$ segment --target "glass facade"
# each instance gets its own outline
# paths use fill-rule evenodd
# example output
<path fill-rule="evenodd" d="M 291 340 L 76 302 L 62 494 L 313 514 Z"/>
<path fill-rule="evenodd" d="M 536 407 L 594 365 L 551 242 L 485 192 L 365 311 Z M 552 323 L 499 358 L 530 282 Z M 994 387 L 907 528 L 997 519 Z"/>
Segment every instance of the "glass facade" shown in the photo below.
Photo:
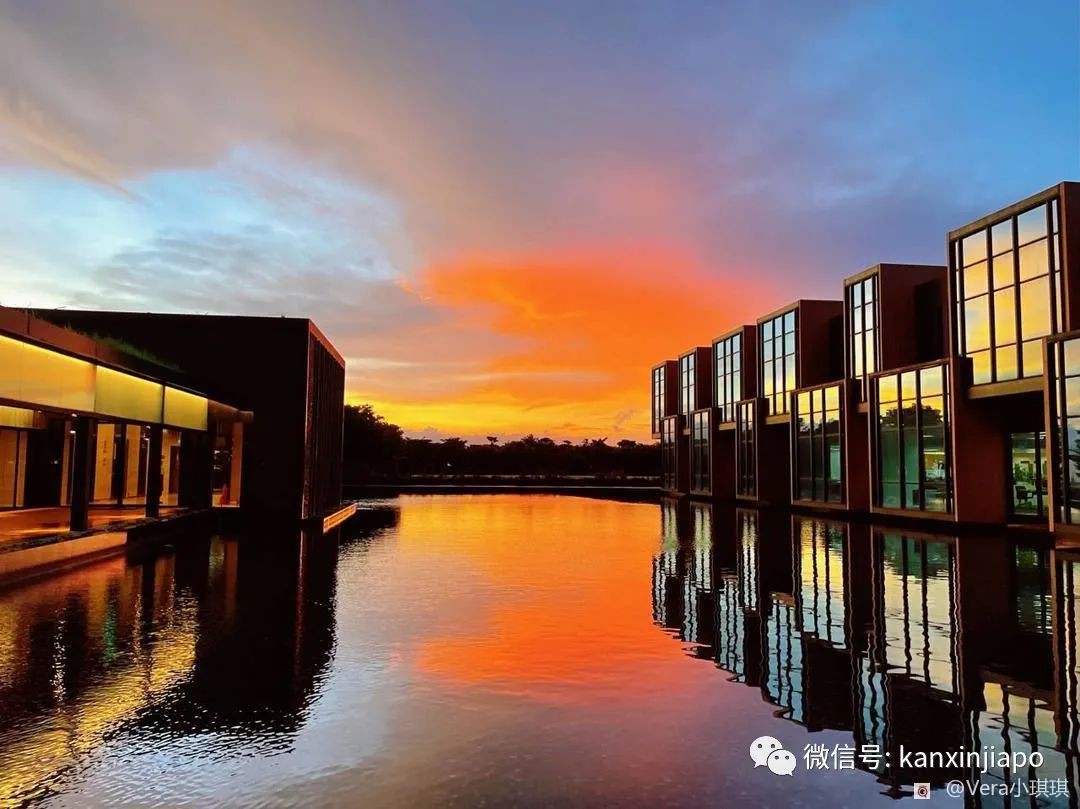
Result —
<path fill-rule="evenodd" d="M 1057 521 L 1068 524 L 1080 524 L 1080 336 L 1068 339 L 1050 342 L 1050 351 L 1053 385 L 1051 407 L 1053 422 L 1052 431 L 1056 450 L 1055 459 L 1058 480 L 1055 491 L 1057 496 L 1056 517 Z"/>
<path fill-rule="evenodd" d="M 760 365 L 762 396 L 766 399 L 768 415 L 788 413 L 788 395 L 799 385 L 796 371 L 797 313 L 793 310 L 763 322 L 759 327 L 760 353 L 761 358 Z"/>
<path fill-rule="evenodd" d="M 950 251 L 956 307 L 957 338 L 961 354 L 972 359 L 974 385 L 1042 375 L 1043 365 L 1040 339 L 1062 329 L 1062 282 L 1058 203 L 1056 198 L 1004 219 L 952 243 Z"/>
<path fill-rule="evenodd" d="M 22 430 L 8 429 L 0 429 L 0 508 L 17 508 L 24 505 L 24 500 L 27 454 L 27 432 Z"/>
<path fill-rule="evenodd" d="M 662 486 L 665 490 L 674 490 L 677 485 L 676 446 L 676 439 L 677 417 L 669 417 L 662 420 L 661 425 Z"/>
<path fill-rule="evenodd" d="M 949 425 L 946 369 L 944 365 L 934 365 L 871 378 L 875 390 L 876 416 L 873 420 L 877 470 L 876 503 L 880 507 L 940 512 L 952 512 L 951 457 L 949 447 Z"/>
<path fill-rule="evenodd" d="M 680 414 L 688 416 L 696 407 L 696 352 L 680 357 L 679 362 L 680 386 Z"/>
<path fill-rule="evenodd" d="M 1015 516 L 1025 516 L 1040 517 L 1046 514 L 1047 487 L 1046 480 L 1046 434 L 1042 431 L 1011 432 L 1009 439 L 1009 460 L 1011 513 Z"/>
<path fill-rule="evenodd" d="M 711 486 L 711 469 L 709 453 L 710 427 L 709 411 L 699 411 L 692 414 L 691 419 L 691 446 L 690 457 L 691 467 L 690 471 L 691 477 L 690 488 L 694 491 L 709 491 Z"/>
<path fill-rule="evenodd" d="M 849 329 L 850 377 L 863 383 L 863 396 L 865 399 L 865 385 L 867 377 L 878 371 L 878 337 L 880 333 L 878 329 L 879 319 L 878 296 L 878 275 L 874 275 L 849 285 L 846 290 L 846 301 Z"/>
<path fill-rule="evenodd" d="M 735 418 L 736 403 L 743 398 L 742 389 L 742 333 L 715 342 L 713 348 L 716 366 L 715 375 L 716 404 L 721 422 L 733 422 Z"/>
<path fill-rule="evenodd" d="M 755 432 L 754 401 L 745 401 L 737 404 L 736 417 L 736 493 L 742 496 L 753 497 L 757 495 L 756 471 Z"/>
<path fill-rule="evenodd" d="M 841 429 L 841 385 L 833 385 L 799 392 L 794 396 L 796 434 L 795 439 L 795 499 L 830 503 L 843 503 Z"/>
<path fill-rule="evenodd" d="M 661 420 L 666 416 L 665 409 L 666 366 L 660 366 L 652 370 L 652 397 L 651 420 L 651 432 L 655 435 L 660 433 L 661 427 Z"/>

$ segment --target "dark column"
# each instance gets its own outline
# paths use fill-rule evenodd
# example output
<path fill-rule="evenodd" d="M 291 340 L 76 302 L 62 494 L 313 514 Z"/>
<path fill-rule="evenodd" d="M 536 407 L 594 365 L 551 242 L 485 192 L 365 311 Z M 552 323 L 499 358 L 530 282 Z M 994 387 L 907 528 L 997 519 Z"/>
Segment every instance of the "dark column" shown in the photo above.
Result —
<path fill-rule="evenodd" d="M 145 512 L 147 517 L 159 517 L 162 489 L 162 455 L 163 429 L 161 425 L 151 425 L 150 429 L 147 463 L 146 506 Z"/>
<path fill-rule="evenodd" d="M 74 421 L 75 435 L 72 462 L 72 478 L 70 496 L 71 500 L 70 515 L 70 528 L 74 531 L 85 530 L 88 526 L 88 515 L 93 483 L 95 446 L 97 422 L 88 417 L 77 417 Z"/>
<path fill-rule="evenodd" d="M 181 436 L 180 484 L 178 495 L 178 503 L 185 508 L 205 509 L 211 506 L 212 498 L 211 485 L 212 487 L 213 439 L 210 433 L 186 431 Z"/>

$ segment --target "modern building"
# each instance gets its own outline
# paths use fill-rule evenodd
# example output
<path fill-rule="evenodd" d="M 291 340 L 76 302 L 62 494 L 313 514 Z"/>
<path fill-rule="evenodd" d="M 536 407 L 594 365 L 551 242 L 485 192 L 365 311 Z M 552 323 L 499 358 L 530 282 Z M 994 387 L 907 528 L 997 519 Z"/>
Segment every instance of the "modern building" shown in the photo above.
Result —
<path fill-rule="evenodd" d="M 125 521 L 225 509 L 254 524 L 301 525 L 335 517 L 341 511 L 341 441 L 345 363 L 311 321 L 279 318 L 237 318 L 42 310 L 0 309 L 0 548 L 38 537 L 85 532 Z"/>
<path fill-rule="evenodd" d="M 668 493 L 965 523 L 1029 523 L 1067 532 L 1080 526 L 1080 379 L 1080 201 L 1080 184 L 1064 182 L 947 234 L 947 265 L 878 264 L 843 281 L 843 301 L 797 301 L 719 337 L 709 350 L 693 349 L 693 363 L 712 365 L 712 400 L 678 412 L 688 423 L 672 425 L 669 458 L 677 473 L 680 457 L 689 456 L 686 473 L 667 475 L 663 487 Z M 691 439 L 680 454 L 679 435 Z M 681 380 L 688 355 L 678 359 Z"/>

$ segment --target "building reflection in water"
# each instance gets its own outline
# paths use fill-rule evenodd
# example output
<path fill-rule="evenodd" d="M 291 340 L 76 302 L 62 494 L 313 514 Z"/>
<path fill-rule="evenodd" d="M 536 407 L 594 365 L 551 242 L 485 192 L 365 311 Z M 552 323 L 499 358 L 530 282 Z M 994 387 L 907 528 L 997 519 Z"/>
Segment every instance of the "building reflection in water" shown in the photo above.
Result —
<path fill-rule="evenodd" d="M 814 731 L 829 730 L 847 733 L 855 752 L 878 749 L 881 758 L 855 756 L 855 766 L 875 776 L 892 796 L 908 795 L 915 781 L 941 787 L 951 779 L 971 779 L 996 784 L 1036 778 L 1066 780 L 1069 806 L 1077 806 L 1080 736 L 1080 665 L 1076 662 L 1080 553 L 1060 550 L 1040 538 L 1004 535 L 942 536 L 801 515 L 665 500 L 661 508 L 662 545 L 654 561 L 654 615 L 657 623 L 679 638 L 693 656 L 711 660 L 733 680 L 758 689 L 779 715 Z M 905 768 L 900 762 L 900 746 L 910 751 L 994 750 L 1043 754 L 1043 766 L 1021 774 L 1000 767 L 985 773 L 969 767 Z"/>
<path fill-rule="evenodd" d="M 92 752 L 116 734 L 144 734 L 149 747 L 163 733 L 171 736 L 222 731 L 264 750 L 281 749 L 302 724 L 335 649 L 334 570 L 339 545 L 368 536 L 397 511 L 373 512 L 346 536 L 249 545 L 224 537 L 187 538 L 173 549 L 114 558 L 4 591 L 0 600 L 0 806 L 18 805 L 53 795 Z"/>

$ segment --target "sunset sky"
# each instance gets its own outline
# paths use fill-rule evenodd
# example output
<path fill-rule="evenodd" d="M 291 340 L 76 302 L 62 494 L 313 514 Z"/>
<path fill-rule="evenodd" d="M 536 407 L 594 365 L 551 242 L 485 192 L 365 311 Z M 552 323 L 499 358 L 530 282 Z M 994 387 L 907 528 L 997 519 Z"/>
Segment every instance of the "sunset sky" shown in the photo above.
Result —
<path fill-rule="evenodd" d="M 1063 179 L 1080 179 L 1080 12 L 1074 0 L 1023 6 L 1014 2 L 532 2 L 55 2 L 0 2 L 0 305 L 311 316 L 347 357 L 349 401 L 370 403 L 413 435 L 508 438 L 529 432 L 567 439 L 647 437 L 649 366 L 798 297 L 838 297 L 841 278 L 880 261 L 940 263 L 947 230 Z"/>

